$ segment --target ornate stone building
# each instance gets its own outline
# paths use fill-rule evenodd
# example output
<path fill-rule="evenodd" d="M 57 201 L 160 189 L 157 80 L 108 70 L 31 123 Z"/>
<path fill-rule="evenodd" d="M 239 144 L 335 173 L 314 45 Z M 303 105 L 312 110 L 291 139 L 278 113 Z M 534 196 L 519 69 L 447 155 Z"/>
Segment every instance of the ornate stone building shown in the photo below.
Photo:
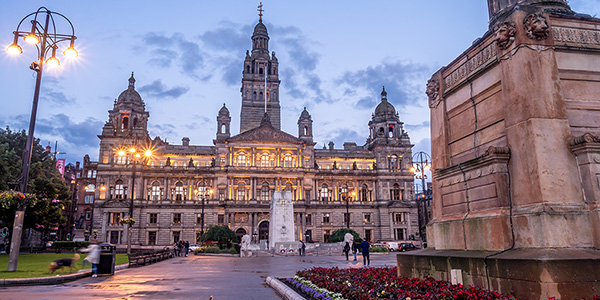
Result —
<path fill-rule="evenodd" d="M 151 139 L 147 130 L 149 114 L 141 97 L 136 91 L 133 73 L 129 81 L 129 86 L 116 100 L 101 134 L 94 207 L 94 227 L 99 233 L 99 239 L 118 244 L 127 244 L 127 228 L 119 223 L 119 219 L 132 215 L 137 221 L 132 230 L 132 244 L 137 246 L 168 245 L 180 239 L 194 241 L 211 225 L 227 225 L 239 235 L 250 234 L 254 240 L 267 240 L 269 233 L 269 207 L 273 191 L 288 190 L 293 194 L 296 238 L 311 241 L 326 241 L 333 231 L 348 226 L 372 241 L 387 240 L 405 240 L 418 235 L 416 206 L 413 200 L 413 176 L 410 172 L 412 146 L 395 109 L 387 100 L 385 88 L 369 124 L 369 135 L 365 144 L 345 143 L 343 149 L 335 149 L 332 141 L 328 148 L 316 149 L 313 134 L 312 117 L 305 108 L 299 115 L 297 137 L 280 130 L 280 114 L 278 62 L 274 52 L 269 54 L 268 46 L 269 36 L 261 17 L 252 34 L 252 51 L 247 53 L 243 64 L 241 121 L 240 134 L 231 135 L 229 111 L 225 105 L 218 111 L 214 146 L 190 146 L 188 138 L 183 138 L 181 145 L 172 145 L 158 138 Z"/>

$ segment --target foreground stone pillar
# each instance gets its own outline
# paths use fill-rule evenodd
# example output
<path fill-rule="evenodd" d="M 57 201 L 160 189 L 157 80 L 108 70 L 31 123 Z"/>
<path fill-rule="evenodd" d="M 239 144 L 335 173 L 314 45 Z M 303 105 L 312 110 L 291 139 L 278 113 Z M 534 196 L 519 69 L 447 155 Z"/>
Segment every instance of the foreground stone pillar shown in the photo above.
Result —
<path fill-rule="evenodd" d="M 600 19 L 574 14 L 564 0 L 489 0 L 491 29 L 449 65 L 439 70 L 426 85 L 431 111 L 431 126 L 433 178 L 433 219 L 428 225 L 428 240 L 433 249 L 398 255 L 398 273 L 407 276 L 432 275 L 439 279 L 449 279 L 450 269 L 462 269 L 465 284 L 475 284 L 505 292 L 514 292 L 518 298 L 545 299 L 552 297 L 565 299 L 587 297 L 600 294 L 600 274 L 596 271 L 600 266 L 600 176 L 600 75 Z"/>

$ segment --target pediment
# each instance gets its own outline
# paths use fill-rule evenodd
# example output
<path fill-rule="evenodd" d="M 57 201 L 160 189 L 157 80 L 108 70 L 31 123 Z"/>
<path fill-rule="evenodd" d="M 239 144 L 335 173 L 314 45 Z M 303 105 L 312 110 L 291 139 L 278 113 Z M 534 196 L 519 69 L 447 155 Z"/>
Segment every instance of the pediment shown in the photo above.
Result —
<path fill-rule="evenodd" d="M 106 208 L 129 208 L 129 203 L 127 200 L 119 199 L 112 199 L 105 201 L 101 206 L 101 207 Z"/>
<path fill-rule="evenodd" d="M 260 126 L 231 137 L 226 140 L 230 142 L 245 141 L 272 142 L 282 143 L 303 144 L 304 141 L 289 134 L 285 132 L 275 128 L 269 124 L 264 124 Z"/>

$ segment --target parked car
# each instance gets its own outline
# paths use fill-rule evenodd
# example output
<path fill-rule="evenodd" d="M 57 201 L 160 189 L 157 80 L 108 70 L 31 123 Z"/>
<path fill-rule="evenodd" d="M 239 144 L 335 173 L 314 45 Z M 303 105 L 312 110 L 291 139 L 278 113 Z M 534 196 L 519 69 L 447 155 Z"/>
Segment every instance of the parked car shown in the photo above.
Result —
<path fill-rule="evenodd" d="M 401 243 L 398 247 L 398 251 L 403 252 L 403 251 L 407 251 L 419 249 L 419 247 L 414 245 L 415 244 L 409 243 Z"/>
<path fill-rule="evenodd" d="M 385 243 L 391 253 L 393 251 L 398 251 L 398 248 L 400 243 L 398 242 L 387 242 Z"/>
<path fill-rule="evenodd" d="M 200 248 L 202 246 L 198 244 L 190 244 L 189 249 L 189 250 L 193 252 L 194 251 Z"/>

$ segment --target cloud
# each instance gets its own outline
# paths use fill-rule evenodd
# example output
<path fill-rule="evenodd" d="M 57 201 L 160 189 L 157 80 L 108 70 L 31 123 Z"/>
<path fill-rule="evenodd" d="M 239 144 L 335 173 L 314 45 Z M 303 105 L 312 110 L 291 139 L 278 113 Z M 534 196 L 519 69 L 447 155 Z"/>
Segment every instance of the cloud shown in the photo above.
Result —
<path fill-rule="evenodd" d="M 161 125 L 157 124 L 150 124 L 149 123 L 148 128 L 152 132 L 151 136 L 158 136 L 158 137 L 162 136 L 164 141 L 166 137 L 175 137 L 180 135 L 177 132 L 176 125 L 166 123 Z"/>
<path fill-rule="evenodd" d="M 202 41 L 204 45 L 212 49 L 220 51 L 226 51 L 235 53 L 239 53 L 240 49 L 243 49 L 249 45 L 250 45 L 250 39 L 248 33 L 251 32 L 250 26 L 243 26 L 239 24 L 227 21 L 219 22 L 220 27 L 210 31 L 208 31 L 198 36 L 198 38 Z"/>
<path fill-rule="evenodd" d="M 66 152 L 69 161 L 81 160 L 84 154 L 89 154 L 93 155 L 97 153 L 99 141 L 97 135 L 101 133 L 103 122 L 94 118 L 90 117 L 81 122 L 74 121 L 68 116 L 64 114 L 56 114 L 46 118 L 37 118 L 34 136 L 40 139 L 43 146 L 49 144 L 54 146 L 55 142 L 58 142 L 60 152 Z M 29 124 L 29 115 L 17 115 L 11 117 L 10 127 L 14 130 L 19 130 L 28 128 Z"/>
<path fill-rule="evenodd" d="M 428 129 L 430 128 L 430 123 L 429 121 L 425 121 L 419 124 L 405 124 L 404 126 L 405 130 L 406 130 L 409 132 L 421 130 L 425 128 Z"/>
<path fill-rule="evenodd" d="M 193 41 L 187 40 L 182 33 L 175 33 L 170 36 L 157 33 L 151 32 L 146 34 L 142 38 L 142 43 L 151 48 L 150 53 L 151 57 L 147 62 L 162 67 L 170 67 L 174 61 L 176 62 L 182 73 L 194 79 L 205 80 L 205 77 L 198 74 L 198 70 L 204 65 L 204 53 L 201 52 L 198 44 Z M 140 49 L 139 45 L 134 49 Z"/>
<path fill-rule="evenodd" d="M 433 72 L 433 68 L 423 65 L 399 61 L 385 62 L 375 66 L 370 66 L 365 69 L 356 71 L 348 71 L 335 81 L 336 83 L 345 87 L 345 94 L 361 94 L 356 91 L 361 90 L 366 91 L 366 96 L 359 99 L 355 102 L 356 108 L 367 108 L 372 107 L 381 100 L 380 98 L 372 95 L 379 95 L 382 90 L 382 86 L 385 86 L 389 101 L 395 106 L 397 110 L 408 106 L 419 106 L 424 105 L 426 99 L 424 95 L 424 88 L 423 83 L 430 77 Z"/>
<path fill-rule="evenodd" d="M 168 98 L 175 99 L 181 96 L 189 91 L 189 87 L 176 86 L 171 88 L 167 88 L 162 82 L 161 80 L 156 80 L 151 83 L 143 86 L 139 88 L 140 92 L 145 94 L 150 97 L 159 98 L 157 99 Z"/>

